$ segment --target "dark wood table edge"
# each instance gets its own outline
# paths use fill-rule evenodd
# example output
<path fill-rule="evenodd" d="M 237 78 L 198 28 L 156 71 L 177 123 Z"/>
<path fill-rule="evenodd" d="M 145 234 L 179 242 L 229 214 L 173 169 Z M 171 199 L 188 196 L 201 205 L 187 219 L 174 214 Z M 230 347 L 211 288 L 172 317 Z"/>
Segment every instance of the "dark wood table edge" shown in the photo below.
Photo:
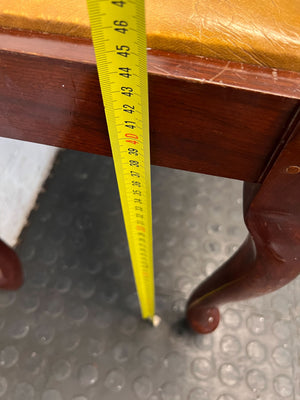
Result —
<path fill-rule="evenodd" d="M 300 72 L 281 70 L 252 65 L 175 53 L 152 49 L 148 49 L 148 70 L 150 75 L 165 80 L 176 80 L 191 85 L 195 84 L 213 87 L 215 86 L 231 88 L 235 90 L 270 95 L 278 98 L 300 100 Z M 0 54 L 14 54 L 18 56 L 35 56 L 42 59 L 50 59 L 70 63 L 96 66 L 95 57 L 91 40 L 44 33 L 0 28 Z M 268 156 L 268 161 L 256 177 L 255 182 L 261 183 L 272 167 L 289 137 L 292 130 L 293 121 L 298 112 L 299 105 L 297 101 L 297 107 L 293 109 L 289 120 L 282 132 L 280 140 Z M 203 170 L 202 173 L 211 173 Z"/>
<path fill-rule="evenodd" d="M 192 81 L 199 83 L 225 86 L 284 97 L 300 99 L 300 72 L 290 71 L 215 59 L 191 55 L 175 53 L 153 49 L 148 49 L 148 73 L 173 79 Z M 96 64 L 93 48 L 91 40 L 43 33 L 0 28 L 0 50 L 52 58 L 81 63 Z"/>

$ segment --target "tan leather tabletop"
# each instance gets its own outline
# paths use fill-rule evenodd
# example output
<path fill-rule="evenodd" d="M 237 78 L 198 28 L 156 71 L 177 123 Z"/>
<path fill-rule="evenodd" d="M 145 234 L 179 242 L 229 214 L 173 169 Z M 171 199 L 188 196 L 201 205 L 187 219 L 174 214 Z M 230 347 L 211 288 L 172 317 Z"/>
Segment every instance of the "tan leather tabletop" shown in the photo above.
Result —
<path fill-rule="evenodd" d="M 148 46 L 153 48 L 217 58 L 291 70 L 300 72 L 300 0 L 146 0 L 146 7 Z M 0 0 L 0 26 L 4 27 L 38 31 L 86 38 L 90 38 L 90 31 L 86 4 L 86 0 Z"/>

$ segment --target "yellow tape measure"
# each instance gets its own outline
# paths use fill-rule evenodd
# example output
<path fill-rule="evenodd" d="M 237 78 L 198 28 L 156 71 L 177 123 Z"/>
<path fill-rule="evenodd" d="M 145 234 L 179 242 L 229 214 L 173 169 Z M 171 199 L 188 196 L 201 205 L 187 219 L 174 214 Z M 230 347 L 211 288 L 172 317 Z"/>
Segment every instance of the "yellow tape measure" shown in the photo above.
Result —
<path fill-rule="evenodd" d="M 153 319 L 155 310 L 154 297 L 151 195 L 150 160 L 147 73 L 145 20 L 144 0 L 87 0 L 93 40 L 101 89 L 104 105 L 118 184 L 134 275 L 141 309 L 142 317 Z"/>

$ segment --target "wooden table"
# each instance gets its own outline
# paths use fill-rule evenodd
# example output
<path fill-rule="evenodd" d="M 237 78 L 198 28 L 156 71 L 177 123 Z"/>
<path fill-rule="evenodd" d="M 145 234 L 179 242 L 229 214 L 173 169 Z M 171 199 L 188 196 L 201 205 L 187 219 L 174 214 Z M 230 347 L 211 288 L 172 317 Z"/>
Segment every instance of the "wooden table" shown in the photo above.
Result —
<path fill-rule="evenodd" d="M 197 288 L 190 299 L 187 308 L 187 317 L 192 327 L 202 333 L 210 332 L 217 327 L 219 319 L 218 304 L 263 294 L 281 287 L 297 276 L 300 268 L 300 73 L 202 57 L 150 50 L 148 54 L 151 149 L 151 164 L 238 179 L 247 182 L 244 187 L 244 216 L 250 235 L 233 257 Z M 0 34 L 0 136 L 110 156 L 111 152 L 98 80 L 92 44 L 89 40 L 70 38 L 63 36 L 1 29 Z M 20 265 L 12 250 L 2 243 L 0 247 L 4 273 L 0 286 L 14 289 L 21 284 Z"/>

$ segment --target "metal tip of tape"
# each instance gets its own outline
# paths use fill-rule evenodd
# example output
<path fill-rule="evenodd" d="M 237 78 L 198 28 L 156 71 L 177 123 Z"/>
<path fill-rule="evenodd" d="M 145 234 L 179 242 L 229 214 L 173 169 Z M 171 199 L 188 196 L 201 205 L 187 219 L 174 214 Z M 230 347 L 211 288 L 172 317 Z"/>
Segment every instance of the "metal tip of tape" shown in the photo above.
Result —
<path fill-rule="evenodd" d="M 154 328 L 155 326 L 155 328 L 159 326 L 161 322 L 161 318 L 157 315 L 154 315 L 152 319 L 152 324 Z"/>

